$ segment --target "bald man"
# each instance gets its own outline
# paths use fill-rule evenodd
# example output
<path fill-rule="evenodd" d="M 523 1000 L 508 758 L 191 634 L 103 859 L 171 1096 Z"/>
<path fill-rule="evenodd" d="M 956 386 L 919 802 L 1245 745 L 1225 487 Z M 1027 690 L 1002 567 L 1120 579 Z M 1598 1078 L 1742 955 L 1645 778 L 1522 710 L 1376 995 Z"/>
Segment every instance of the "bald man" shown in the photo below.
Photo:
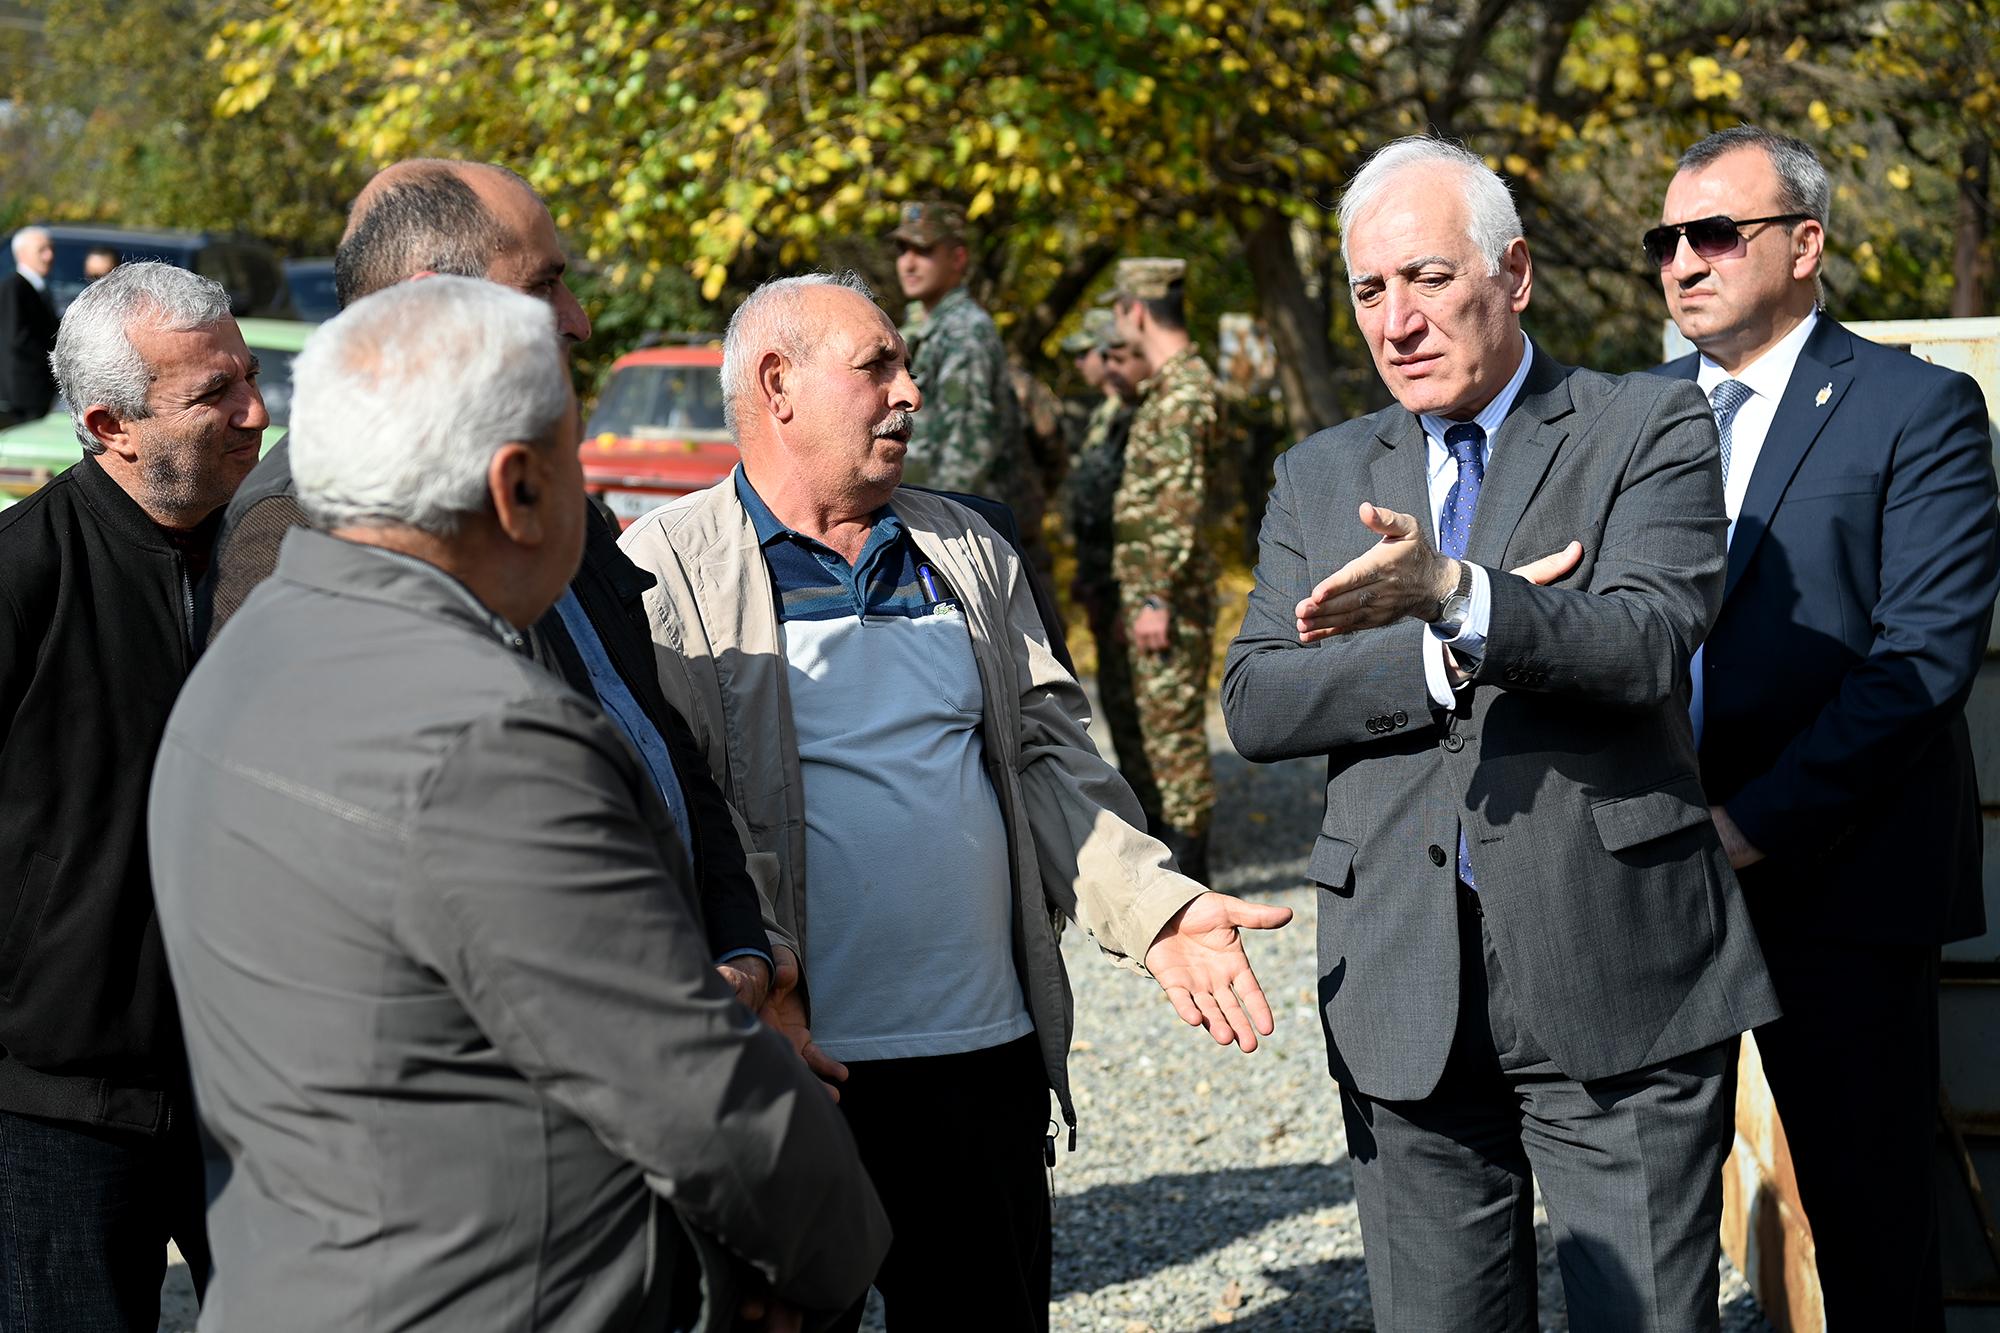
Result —
<path fill-rule="evenodd" d="M 16 271 L 0 283 L 0 344 L 4 344 L 4 355 L 0 355 L 0 428 L 44 416 L 53 404 L 56 391 L 50 360 L 58 333 L 58 320 L 46 283 L 55 256 L 48 232 L 31 226 L 14 233 L 11 246 Z"/>

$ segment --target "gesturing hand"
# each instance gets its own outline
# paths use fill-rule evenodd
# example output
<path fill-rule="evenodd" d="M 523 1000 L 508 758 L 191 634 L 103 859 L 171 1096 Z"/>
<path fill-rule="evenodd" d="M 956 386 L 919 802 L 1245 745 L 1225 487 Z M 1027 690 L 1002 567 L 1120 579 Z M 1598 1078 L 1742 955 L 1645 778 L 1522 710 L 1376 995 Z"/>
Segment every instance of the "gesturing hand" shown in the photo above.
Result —
<path fill-rule="evenodd" d="M 1428 541 L 1415 517 L 1363 502 L 1358 511 L 1361 522 L 1383 539 L 1325 579 L 1294 609 L 1301 642 L 1309 643 L 1332 635 L 1376 627 L 1409 616 L 1425 620 L 1433 619 L 1439 602 L 1453 591 L 1460 577 L 1457 562 L 1441 555 Z"/>
<path fill-rule="evenodd" d="M 1240 937 L 1240 929 L 1277 929 L 1291 920 L 1291 908 L 1253 903 L 1211 891 L 1193 898 L 1162 928 L 1143 960 L 1181 1018 L 1190 1025 L 1204 1027 L 1219 1045 L 1238 1044 L 1246 1053 L 1256 1050 L 1258 1035 L 1270 1035 L 1274 1026 L 1271 1010 L 1252 969 Z"/>
<path fill-rule="evenodd" d="M 813 1039 L 807 1023 L 803 996 L 799 993 L 800 967 L 796 953 L 780 944 L 772 951 L 777 965 L 768 998 L 757 1017 L 787 1039 L 812 1072 L 821 1079 L 829 1094 L 836 1101 L 840 1100 L 838 1084 L 847 1078 L 848 1068 L 821 1050 Z"/>

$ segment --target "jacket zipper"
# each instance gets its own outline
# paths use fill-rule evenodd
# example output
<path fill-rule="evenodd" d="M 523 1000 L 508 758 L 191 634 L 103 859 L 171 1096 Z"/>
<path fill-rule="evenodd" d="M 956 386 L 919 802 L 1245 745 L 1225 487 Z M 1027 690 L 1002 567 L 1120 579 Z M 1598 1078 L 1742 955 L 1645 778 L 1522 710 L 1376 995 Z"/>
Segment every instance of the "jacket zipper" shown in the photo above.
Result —
<path fill-rule="evenodd" d="M 194 607 L 191 584 L 188 577 L 184 558 L 177 552 L 173 556 L 182 596 L 182 636 L 186 652 L 184 664 L 191 664 L 194 648 L 192 636 L 194 625 Z"/>

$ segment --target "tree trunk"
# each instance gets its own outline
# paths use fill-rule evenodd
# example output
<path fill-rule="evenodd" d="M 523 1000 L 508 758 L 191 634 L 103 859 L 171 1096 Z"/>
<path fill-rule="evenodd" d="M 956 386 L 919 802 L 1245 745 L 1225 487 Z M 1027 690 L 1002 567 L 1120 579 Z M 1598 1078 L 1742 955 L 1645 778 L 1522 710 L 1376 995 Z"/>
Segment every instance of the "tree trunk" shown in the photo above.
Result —
<path fill-rule="evenodd" d="M 1990 264 L 1987 242 L 1991 218 L 1989 194 L 1991 144 L 1984 136 L 1974 133 L 1961 150 L 1954 269 L 1955 285 L 1950 310 L 1951 316 L 1959 318 L 1984 316 L 1989 313 L 1988 295 Z"/>
<path fill-rule="evenodd" d="M 1326 292 L 1317 297 L 1308 292 L 1292 242 L 1290 222 L 1280 211 L 1263 210 L 1254 225 L 1239 217 L 1236 224 L 1243 243 L 1263 317 L 1276 350 L 1280 382 L 1293 441 L 1340 421 L 1341 414 L 1334 389 L 1333 360 Z"/>

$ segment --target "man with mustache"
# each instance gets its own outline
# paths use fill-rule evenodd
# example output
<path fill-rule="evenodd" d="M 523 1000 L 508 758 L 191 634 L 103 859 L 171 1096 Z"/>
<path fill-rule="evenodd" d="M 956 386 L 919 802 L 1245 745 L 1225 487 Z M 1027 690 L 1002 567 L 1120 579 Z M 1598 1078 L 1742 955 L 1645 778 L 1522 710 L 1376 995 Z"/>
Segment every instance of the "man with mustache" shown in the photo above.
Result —
<path fill-rule="evenodd" d="M 715 487 L 654 511 L 625 534 L 625 550 L 660 581 L 646 596 L 665 692 L 689 718 L 716 778 L 779 867 L 774 940 L 801 952 L 819 1047 L 846 1065 L 840 1102 L 895 1233 L 877 1282 L 895 1329 L 1046 1329 L 1050 1315 L 1049 1090 L 1075 1125 L 1065 1071 L 1072 1015 L 1055 923 L 1077 919 L 1108 952 L 1151 970 L 1184 1020 L 1248 1051 L 1273 1025 L 1237 931 L 1283 925 L 1291 913 L 1211 893 L 1175 871 L 1126 786 L 1088 741 L 1082 692 L 1051 654 L 1018 557 L 992 529 L 955 501 L 900 486 L 920 394 L 903 339 L 856 279 L 816 274 L 767 282 L 736 311 L 726 336 L 721 374 L 728 422 L 743 465 Z"/>
<path fill-rule="evenodd" d="M 168 1238 L 178 1243 L 200 1291 L 208 1275 L 202 1164 L 181 1034 L 155 913 L 144 823 L 148 782 L 169 710 L 194 658 L 193 587 L 206 570 L 223 506 L 255 463 L 267 418 L 257 372 L 220 284 L 178 268 L 151 262 L 124 265 L 83 291 L 63 316 L 53 361 L 84 456 L 76 465 L 0 517 L 0 1326 L 12 1330 L 154 1330 Z"/>

